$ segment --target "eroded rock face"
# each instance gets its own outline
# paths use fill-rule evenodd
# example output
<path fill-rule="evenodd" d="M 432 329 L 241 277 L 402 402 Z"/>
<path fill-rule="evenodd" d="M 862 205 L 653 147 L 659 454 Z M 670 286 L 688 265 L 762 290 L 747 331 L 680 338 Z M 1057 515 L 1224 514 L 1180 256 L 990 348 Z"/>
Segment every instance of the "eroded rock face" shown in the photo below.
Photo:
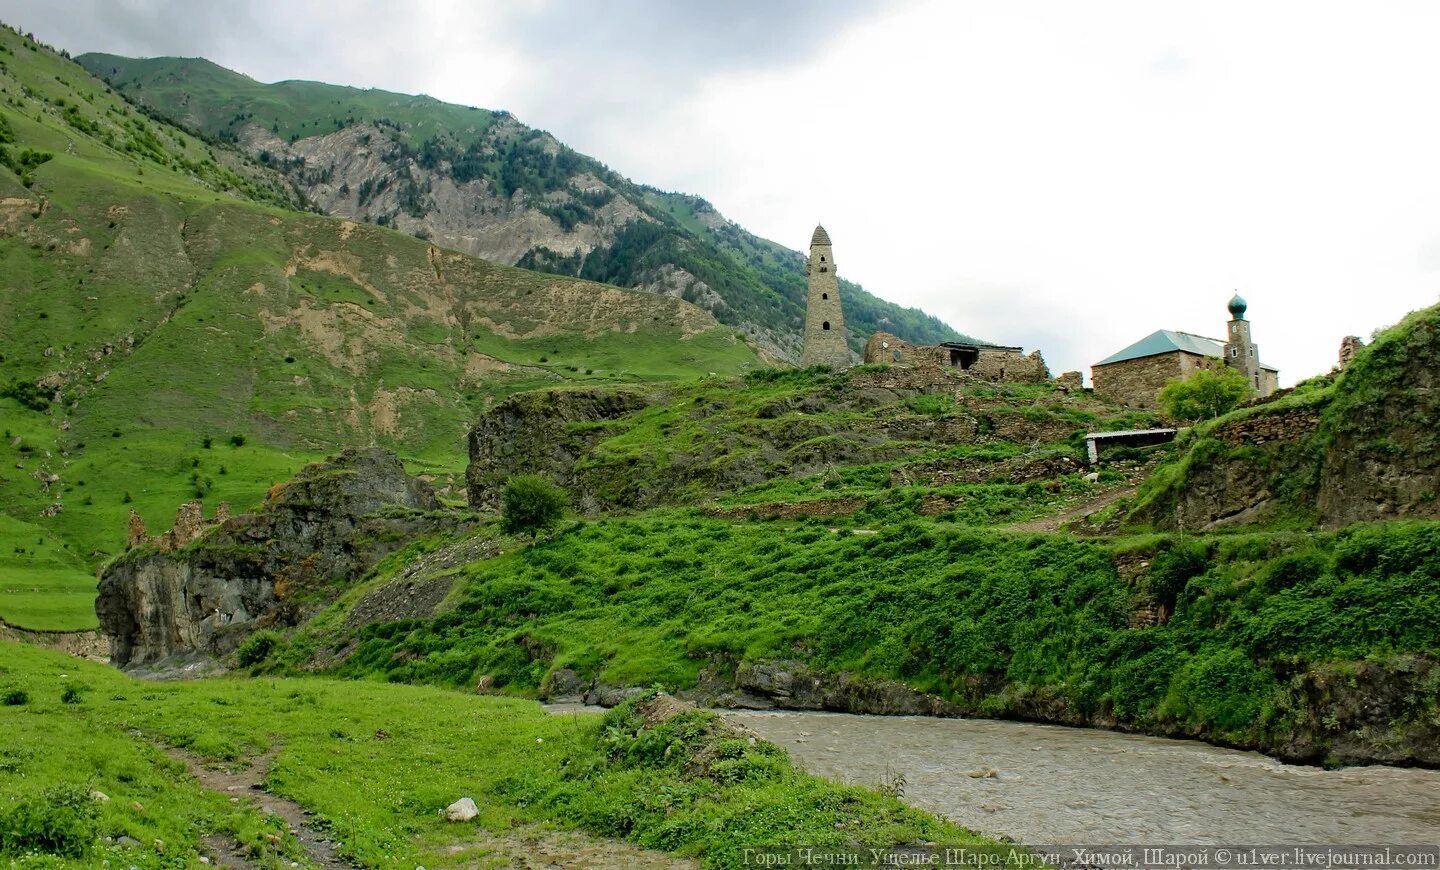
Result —
<path fill-rule="evenodd" d="M 445 523 L 444 518 L 431 513 L 440 507 L 429 485 L 406 474 L 395 454 L 373 449 L 348 449 L 333 459 L 308 466 L 271 494 L 257 512 L 237 515 L 209 528 L 192 546 L 170 553 L 146 547 L 132 551 L 103 569 L 96 606 L 103 630 L 112 638 L 114 663 L 121 666 L 151 665 L 176 654 L 223 654 L 233 649 L 252 629 L 293 623 L 302 614 L 290 601 L 299 592 L 318 593 L 309 599 L 323 601 L 407 540 Z"/>
<path fill-rule="evenodd" d="M 638 391 L 595 389 L 566 389 L 520 394 L 504 401 L 478 422 L 468 435 L 470 463 L 467 468 L 467 487 L 470 505 L 477 510 L 497 510 L 505 482 L 511 475 L 531 473 L 544 475 L 563 487 L 571 488 L 574 465 L 591 445 L 610 435 L 602 426 L 594 425 L 626 416 L 647 407 L 650 399 Z"/>

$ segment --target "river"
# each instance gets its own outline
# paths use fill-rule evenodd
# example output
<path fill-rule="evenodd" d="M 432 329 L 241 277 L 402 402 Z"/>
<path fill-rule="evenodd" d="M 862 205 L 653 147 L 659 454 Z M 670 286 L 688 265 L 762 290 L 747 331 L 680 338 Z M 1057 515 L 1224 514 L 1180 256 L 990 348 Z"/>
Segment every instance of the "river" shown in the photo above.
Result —
<path fill-rule="evenodd" d="M 1232 844 L 1275 845 L 1432 844 L 1440 842 L 1440 771 L 1371 766 L 1329 771 L 1313 767 L 1288 765 L 1259 754 L 1229 750 L 1197 742 L 1005 721 L 875 716 L 805 712 L 726 712 L 726 717 L 784 748 L 808 771 L 848 783 L 874 786 L 900 772 L 905 777 L 904 800 L 976 831 L 1029 844 Z"/>

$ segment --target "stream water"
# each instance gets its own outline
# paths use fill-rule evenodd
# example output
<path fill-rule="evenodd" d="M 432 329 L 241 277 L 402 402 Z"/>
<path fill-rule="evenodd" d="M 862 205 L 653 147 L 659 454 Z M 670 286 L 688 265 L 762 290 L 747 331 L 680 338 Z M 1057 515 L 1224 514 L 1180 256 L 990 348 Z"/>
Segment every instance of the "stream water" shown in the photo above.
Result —
<path fill-rule="evenodd" d="M 903 773 L 905 800 L 979 832 L 1032 844 L 1232 844 L 1275 845 L 1440 844 L 1440 771 L 1371 766 L 1333 770 L 1283 764 L 1260 754 L 1222 749 L 1202 743 L 1015 722 L 797 712 L 726 712 L 727 718 L 784 747 L 807 771 L 842 781 L 871 787 Z"/>

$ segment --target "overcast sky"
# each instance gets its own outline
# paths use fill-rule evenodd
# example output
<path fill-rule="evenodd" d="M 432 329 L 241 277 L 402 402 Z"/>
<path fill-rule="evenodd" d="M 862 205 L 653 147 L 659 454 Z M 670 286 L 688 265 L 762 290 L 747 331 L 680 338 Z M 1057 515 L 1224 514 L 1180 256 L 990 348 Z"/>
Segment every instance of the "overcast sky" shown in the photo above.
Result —
<path fill-rule="evenodd" d="M 640 182 L 702 195 L 747 229 L 799 249 L 820 220 L 833 238 L 840 273 L 887 299 L 924 308 L 969 334 L 1043 350 L 1054 371 L 1084 368 L 1159 327 L 1222 336 L 1231 291 L 1245 295 L 1262 354 L 1287 383 L 1331 368 L 1342 335 L 1369 333 L 1440 297 L 1440 4 L 1389 2 L 936 2 L 575 0 L 351 2 L 156 0 L 0 0 L 0 17 L 72 52 L 204 56 L 263 81 L 302 78 L 428 94 L 454 102 L 508 110 Z"/>

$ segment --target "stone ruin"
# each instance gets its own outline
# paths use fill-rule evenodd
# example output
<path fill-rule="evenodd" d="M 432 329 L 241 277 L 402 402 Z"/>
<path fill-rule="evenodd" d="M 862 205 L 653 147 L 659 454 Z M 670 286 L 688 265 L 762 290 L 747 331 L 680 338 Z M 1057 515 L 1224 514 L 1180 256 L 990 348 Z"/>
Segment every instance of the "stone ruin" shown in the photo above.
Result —
<path fill-rule="evenodd" d="M 1044 383 L 1053 379 L 1039 349 L 1026 355 L 1021 347 L 993 345 L 981 343 L 947 342 L 931 346 L 915 345 L 884 331 L 872 334 L 865 348 L 864 361 L 867 365 L 884 365 L 910 374 L 909 380 L 922 379 L 938 383 L 971 380 L 986 382 L 1025 383 Z M 1064 390 L 1079 390 L 1083 384 L 1079 372 L 1067 372 L 1053 380 Z"/>
<path fill-rule="evenodd" d="M 1351 335 L 1343 338 L 1340 347 L 1338 357 L 1338 370 L 1344 370 L 1360 349 L 1364 347 L 1364 343 L 1360 337 Z"/>
<path fill-rule="evenodd" d="M 217 506 L 213 519 L 207 520 L 204 516 L 202 501 L 185 502 L 179 507 L 172 528 L 159 536 L 149 536 L 143 519 L 134 509 L 130 510 L 127 529 L 126 544 L 127 549 L 145 546 L 154 546 L 163 553 L 173 552 L 200 538 L 211 528 L 225 522 L 230 516 L 229 502 L 220 502 Z"/>

